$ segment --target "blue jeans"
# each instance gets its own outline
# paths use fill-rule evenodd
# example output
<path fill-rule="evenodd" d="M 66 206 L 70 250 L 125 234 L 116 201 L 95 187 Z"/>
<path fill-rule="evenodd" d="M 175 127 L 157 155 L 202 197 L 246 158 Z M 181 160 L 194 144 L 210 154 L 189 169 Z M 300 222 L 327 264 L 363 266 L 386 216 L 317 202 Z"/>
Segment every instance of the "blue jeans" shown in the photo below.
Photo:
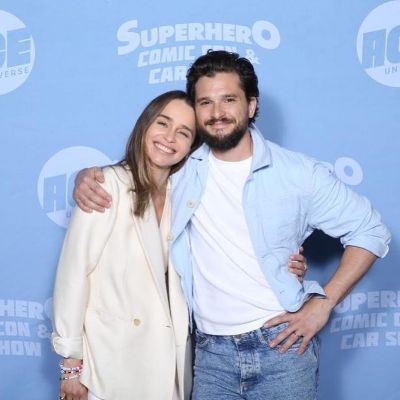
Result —
<path fill-rule="evenodd" d="M 197 330 L 196 335 L 194 377 L 192 400 L 232 400 L 236 399 L 259 400 L 317 400 L 317 392 L 319 353 L 318 338 L 312 339 L 305 352 L 301 355 L 296 352 L 300 344 L 301 338 L 285 353 L 279 353 L 278 348 L 271 348 L 268 343 L 281 331 L 288 325 L 286 323 L 268 329 L 262 328 L 243 334 L 231 336 L 217 336 L 205 334 Z"/>

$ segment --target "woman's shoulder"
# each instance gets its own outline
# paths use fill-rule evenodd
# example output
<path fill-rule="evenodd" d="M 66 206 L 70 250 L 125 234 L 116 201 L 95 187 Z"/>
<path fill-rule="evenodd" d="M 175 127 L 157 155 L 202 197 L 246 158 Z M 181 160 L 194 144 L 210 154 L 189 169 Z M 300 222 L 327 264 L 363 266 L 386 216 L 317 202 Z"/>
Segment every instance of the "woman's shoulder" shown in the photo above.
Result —
<path fill-rule="evenodd" d="M 105 181 L 105 186 L 124 186 L 124 187 L 128 186 L 132 187 L 133 183 L 132 176 L 130 170 L 127 166 L 120 164 L 112 165 L 103 168 L 102 170 L 104 175 Z"/>

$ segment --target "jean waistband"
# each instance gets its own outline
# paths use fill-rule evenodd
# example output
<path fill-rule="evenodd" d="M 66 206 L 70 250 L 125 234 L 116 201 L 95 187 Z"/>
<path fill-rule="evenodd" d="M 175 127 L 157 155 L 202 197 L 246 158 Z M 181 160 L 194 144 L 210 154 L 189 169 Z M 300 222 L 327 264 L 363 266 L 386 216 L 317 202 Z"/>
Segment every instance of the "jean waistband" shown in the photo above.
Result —
<path fill-rule="evenodd" d="M 263 326 L 254 330 L 242 333 L 230 335 L 219 335 L 209 334 L 202 332 L 197 329 L 195 330 L 201 335 L 202 335 L 220 340 L 238 340 L 246 338 L 250 338 L 259 337 L 263 335 L 263 333 L 269 332 L 272 331 L 280 331 L 284 329 L 287 325 L 286 321 L 285 323 L 280 324 L 270 328 L 267 328 Z"/>

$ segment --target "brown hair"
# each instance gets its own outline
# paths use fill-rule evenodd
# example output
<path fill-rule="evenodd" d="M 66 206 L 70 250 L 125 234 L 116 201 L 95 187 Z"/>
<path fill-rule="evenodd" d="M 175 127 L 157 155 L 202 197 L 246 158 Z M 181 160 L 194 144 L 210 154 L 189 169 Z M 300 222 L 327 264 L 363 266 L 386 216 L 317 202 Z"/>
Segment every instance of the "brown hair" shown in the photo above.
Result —
<path fill-rule="evenodd" d="M 156 188 L 151 172 L 145 146 L 145 139 L 147 131 L 150 126 L 165 107 L 173 100 L 182 100 L 192 107 L 192 104 L 184 91 L 176 90 L 166 92 L 153 99 L 145 108 L 139 117 L 131 133 L 127 143 L 124 157 L 118 165 L 128 166 L 132 175 L 134 186 L 132 189 L 135 194 L 134 205 L 134 215 L 143 217 L 145 211 L 149 204 L 151 192 Z M 170 174 L 176 172 L 184 164 L 185 159 L 180 162 L 171 168 Z M 191 148 L 191 152 L 200 144 L 197 134 Z"/>

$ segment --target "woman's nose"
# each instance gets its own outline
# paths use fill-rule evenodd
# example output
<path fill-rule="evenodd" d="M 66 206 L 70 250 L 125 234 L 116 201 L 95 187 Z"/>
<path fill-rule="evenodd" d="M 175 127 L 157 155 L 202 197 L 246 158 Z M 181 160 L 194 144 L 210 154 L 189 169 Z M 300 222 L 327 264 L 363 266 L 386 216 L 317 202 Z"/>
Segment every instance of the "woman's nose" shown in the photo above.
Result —
<path fill-rule="evenodd" d="M 170 143 L 175 141 L 175 136 L 176 138 L 175 131 L 171 129 L 170 129 L 166 132 L 165 136 L 166 140 Z"/>

